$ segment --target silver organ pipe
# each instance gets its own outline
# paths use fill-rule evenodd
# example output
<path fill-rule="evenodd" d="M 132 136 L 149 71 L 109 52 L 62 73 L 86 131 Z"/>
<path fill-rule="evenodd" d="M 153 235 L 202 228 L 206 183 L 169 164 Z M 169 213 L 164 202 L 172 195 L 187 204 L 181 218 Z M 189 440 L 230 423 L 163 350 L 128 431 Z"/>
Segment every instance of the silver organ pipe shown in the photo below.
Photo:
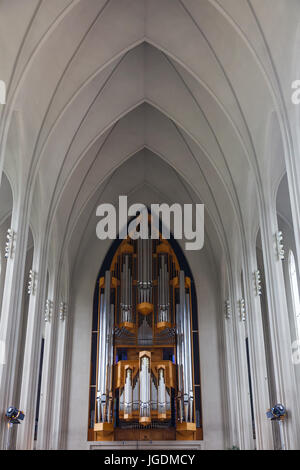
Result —
<path fill-rule="evenodd" d="M 165 370 L 161 367 L 158 372 L 158 414 L 161 415 L 166 415 L 166 393 L 165 374 Z"/>
<path fill-rule="evenodd" d="M 148 422 L 151 418 L 151 379 L 150 362 L 150 358 L 146 355 L 142 355 L 140 361 L 140 421 L 144 422 Z"/>
<path fill-rule="evenodd" d="M 100 319 L 99 339 L 99 343 L 98 364 L 98 369 L 97 382 L 98 386 L 97 391 L 97 415 L 96 422 L 101 422 L 103 414 L 102 405 L 102 393 L 103 389 L 102 384 L 102 373 L 103 365 L 101 365 L 101 363 L 100 358 L 103 357 L 104 342 L 103 339 L 103 330 L 102 326 L 104 326 L 104 320 L 102 315 Z M 100 314 L 104 315 L 103 314 L 104 295 L 102 294 L 101 293 L 100 300 Z"/>
<path fill-rule="evenodd" d="M 180 297 L 180 303 L 177 310 L 177 326 L 178 330 L 177 339 L 177 354 L 179 374 L 178 382 L 179 386 L 179 392 L 178 396 L 179 404 L 179 415 L 180 421 L 191 422 L 193 421 L 193 386 L 192 363 L 191 327 L 190 316 L 190 311 L 189 296 L 185 291 L 185 279 L 184 272 L 180 271 L 179 291 Z M 182 383 L 181 382 L 180 376 L 183 378 Z"/>
<path fill-rule="evenodd" d="M 169 277 L 167 259 L 167 255 L 163 255 L 161 258 L 161 263 L 158 280 L 158 322 L 161 323 L 166 322 L 167 324 L 170 320 L 169 315 Z"/>
<path fill-rule="evenodd" d="M 139 299 L 139 303 L 152 303 L 152 240 L 144 239 L 138 239 L 138 285 Z"/>
<path fill-rule="evenodd" d="M 184 391 L 183 380 L 183 332 L 180 311 L 180 305 L 176 305 L 176 323 L 177 327 L 176 331 L 177 335 L 177 349 L 176 347 L 177 355 L 178 381 L 178 418 L 181 423 L 183 422 L 183 395 Z"/>
<path fill-rule="evenodd" d="M 187 366 L 188 364 L 189 373 L 188 371 L 189 382 L 188 386 L 189 404 L 189 422 L 193 422 L 194 414 L 194 407 L 193 405 L 194 401 L 193 382 L 192 359 L 192 355 L 191 332 L 191 326 L 190 303 L 190 299 L 189 294 L 186 294 L 186 310 L 187 326 L 187 330 L 188 334 L 187 335 L 185 335 L 189 337 L 188 346 L 188 357 L 187 355 L 188 362 Z"/>
<path fill-rule="evenodd" d="M 139 376 L 137 373 L 135 381 L 133 385 L 133 410 L 136 411 L 138 410 L 139 406 Z"/>
<path fill-rule="evenodd" d="M 151 409 L 153 410 L 157 410 L 158 406 L 158 389 L 156 381 L 154 376 L 152 373 L 151 388 Z"/>
<path fill-rule="evenodd" d="M 100 300 L 100 318 L 99 341 L 99 357 L 98 366 L 97 389 L 97 423 L 111 422 L 112 406 L 110 397 L 112 390 L 112 376 L 113 354 L 113 325 L 114 321 L 110 301 L 110 295 L 111 291 L 110 287 L 111 283 L 111 272 L 107 271 L 105 275 L 105 288 Z M 103 360 L 101 361 L 103 357 L 105 366 L 103 366 Z"/>
<path fill-rule="evenodd" d="M 125 258 L 121 274 L 121 323 L 130 323 L 133 321 L 132 318 L 132 277 L 129 266 L 129 255 L 125 255 Z"/>
<path fill-rule="evenodd" d="M 108 349 L 107 378 L 107 397 L 108 403 L 107 420 L 108 424 L 112 422 L 113 408 L 113 354 L 113 342 L 114 320 L 114 305 L 111 305 L 110 307 L 108 326 L 109 324 L 108 331 L 107 340 L 108 346 L 107 351 Z"/>
<path fill-rule="evenodd" d="M 124 398 L 124 417 L 125 419 L 131 415 L 132 414 L 133 402 L 133 396 L 132 375 L 132 370 L 131 368 L 127 368 L 125 373 L 125 377 Z"/>

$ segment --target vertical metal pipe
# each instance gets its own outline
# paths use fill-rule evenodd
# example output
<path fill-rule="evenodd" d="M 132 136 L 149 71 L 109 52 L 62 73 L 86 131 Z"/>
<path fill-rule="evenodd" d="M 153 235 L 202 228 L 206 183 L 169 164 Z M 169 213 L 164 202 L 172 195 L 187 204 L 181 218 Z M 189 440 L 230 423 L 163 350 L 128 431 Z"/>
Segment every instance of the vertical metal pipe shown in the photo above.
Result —
<path fill-rule="evenodd" d="M 189 395 L 189 399 L 190 421 L 193 421 L 193 411 L 194 413 L 193 404 L 194 397 L 193 394 L 193 381 L 192 360 L 192 348 L 191 327 L 190 302 L 190 299 L 189 294 L 186 294 L 186 307 L 187 323 L 188 349 L 188 355 L 189 361 L 188 359 L 189 377 L 189 387 L 188 391 Z"/>
<path fill-rule="evenodd" d="M 110 318 L 109 322 L 108 339 L 109 354 L 108 367 L 108 394 L 109 398 L 108 417 L 108 422 L 112 421 L 112 409 L 113 387 L 113 380 L 112 382 L 113 376 L 113 339 L 114 317 L 114 306 L 112 303 L 110 310 Z"/>
<path fill-rule="evenodd" d="M 149 252 L 148 256 L 149 262 L 149 277 L 148 279 L 150 287 L 149 293 L 150 297 L 149 300 L 151 303 L 151 293 L 152 275 L 152 240 L 150 239 L 148 240 Z"/>
<path fill-rule="evenodd" d="M 124 413 L 128 415 L 132 414 L 132 404 L 133 398 L 132 393 L 133 395 L 132 380 L 132 371 L 129 367 L 126 371 L 125 385 L 124 396 Z"/>
<path fill-rule="evenodd" d="M 97 409 L 96 422 L 100 422 L 101 418 L 101 362 L 100 358 L 102 357 L 103 343 L 102 335 L 103 335 L 102 325 L 103 305 L 104 297 L 102 293 L 100 296 L 100 310 L 99 308 L 100 316 L 100 321 L 98 339 L 98 361 L 97 382 Z"/>
<path fill-rule="evenodd" d="M 162 414 L 166 413 L 166 391 L 165 380 L 164 369 L 160 368 L 158 372 L 158 414 Z"/>
<path fill-rule="evenodd" d="M 185 284 L 185 279 L 184 272 L 180 270 L 180 315 L 183 320 L 183 330 L 185 334 L 183 336 L 183 369 L 184 391 L 184 413 L 185 421 L 188 421 L 188 404 L 189 400 L 188 397 L 189 385 L 188 354 L 188 343 L 187 324 L 186 307 Z"/>
<path fill-rule="evenodd" d="M 107 370 L 109 354 L 108 349 L 109 324 L 110 318 L 110 311 L 111 279 L 111 272 L 106 270 L 105 277 L 105 288 L 104 295 L 103 318 L 103 332 L 104 336 L 103 341 L 104 348 L 103 355 L 105 363 L 105 367 L 102 367 L 102 391 L 103 391 L 102 395 L 103 409 L 105 409 L 105 415 L 107 408 Z M 107 416 L 103 417 L 103 421 L 106 421 Z"/>
<path fill-rule="evenodd" d="M 178 380 L 178 407 L 179 419 L 181 423 L 183 420 L 183 409 L 182 405 L 183 393 L 183 374 L 182 351 L 182 325 L 180 315 L 180 305 L 176 305 L 176 315 L 177 337 L 177 346 L 176 350 L 177 356 Z"/>
<path fill-rule="evenodd" d="M 101 319 L 102 321 L 101 334 L 102 354 L 103 355 L 99 357 L 99 363 L 101 363 L 106 356 L 106 333 L 107 323 L 106 306 L 105 304 L 106 300 L 106 295 L 104 292 L 103 303 L 102 315 Z M 105 362 L 105 367 L 102 366 L 100 369 L 100 384 L 101 406 L 101 422 L 105 421 L 104 420 L 104 403 L 106 400 L 105 374 L 106 364 L 106 360 Z"/>
<path fill-rule="evenodd" d="M 124 322 L 124 307 L 123 309 L 124 301 L 124 265 L 122 265 L 121 274 L 121 322 Z"/>
<path fill-rule="evenodd" d="M 126 292 L 126 300 L 125 298 L 126 311 L 127 311 L 129 304 L 129 280 L 128 263 L 128 257 L 129 256 L 125 255 L 125 270 L 126 282 L 125 286 Z"/>
<path fill-rule="evenodd" d="M 165 302 L 165 291 L 164 274 L 164 256 L 162 256 L 161 277 L 161 285 L 162 289 L 161 296 L 161 302 L 162 318 L 163 316 L 163 306 Z M 163 318 L 162 319 L 163 321 Z"/>

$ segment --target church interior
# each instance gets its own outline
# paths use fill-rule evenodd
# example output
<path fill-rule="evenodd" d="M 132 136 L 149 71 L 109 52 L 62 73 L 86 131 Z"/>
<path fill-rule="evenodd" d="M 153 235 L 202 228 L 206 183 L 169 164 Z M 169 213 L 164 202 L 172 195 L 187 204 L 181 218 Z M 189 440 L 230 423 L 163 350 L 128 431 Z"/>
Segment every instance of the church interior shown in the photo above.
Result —
<path fill-rule="evenodd" d="M 147 449 L 254 450 L 300 450 L 300 90 L 300 0 L 1 0 L 0 5 L 0 79 L 6 94 L 0 105 L 0 449 L 35 450 Z M 119 195 L 127 195 L 129 204 L 205 204 L 204 247 L 197 251 L 186 251 L 184 240 L 164 238 L 160 230 L 156 239 L 99 239 L 96 233 L 98 205 L 118 205 Z M 20 424 L 8 422 L 8 407 L 16 407 Z"/>

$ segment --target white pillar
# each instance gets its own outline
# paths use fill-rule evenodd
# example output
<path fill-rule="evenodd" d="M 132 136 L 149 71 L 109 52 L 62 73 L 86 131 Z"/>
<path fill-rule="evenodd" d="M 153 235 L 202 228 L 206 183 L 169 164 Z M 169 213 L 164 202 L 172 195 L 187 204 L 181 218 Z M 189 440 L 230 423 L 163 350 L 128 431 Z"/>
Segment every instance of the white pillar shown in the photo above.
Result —
<path fill-rule="evenodd" d="M 222 321 L 221 326 L 224 333 L 224 342 L 223 346 L 224 350 L 224 354 L 221 359 L 224 370 L 223 371 L 224 388 L 223 393 L 226 398 L 226 415 L 224 420 L 226 428 L 225 429 L 226 436 L 225 443 L 226 448 L 230 448 L 238 445 L 240 441 L 238 419 L 239 411 L 238 413 L 237 384 L 236 375 L 237 371 L 236 366 L 236 361 L 234 348 L 233 327 L 233 318 L 232 297 L 226 286 L 224 285 L 222 290 L 223 292 L 222 299 L 224 299 L 222 303 L 221 315 Z M 224 278 L 224 283 L 227 283 Z"/>
<path fill-rule="evenodd" d="M 228 299 L 230 303 L 230 318 L 226 318 L 227 314 L 223 309 L 223 314 L 225 318 L 225 328 L 226 350 L 227 356 L 230 363 L 227 367 L 229 394 L 228 398 L 229 402 L 229 409 L 231 416 L 231 439 L 235 439 L 229 444 L 237 446 L 241 449 L 253 449 L 251 414 L 250 410 L 249 391 L 247 369 L 247 360 L 245 340 L 245 325 L 240 319 L 238 303 L 242 296 L 240 284 L 240 274 L 235 276 L 230 272 L 231 278 Z"/>
<path fill-rule="evenodd" d="M 52 419 L 52 427 L 50 447 L 58 450 L 62 448 L 62 436 L 64 424 L 64 416 L 66 413 L 65 407 L 68 403 L 65 396 L 66 383 L 65 381 L 68 376 L 66 368 L 67 342 L 67 333 L 69 326 L 68 304 L 65 300 L 61 300 L 59 307 L 58 332 L 57 339 L 57 352 L 55 378 L 54 398 L 55 408 Z"/>
<path fill-rule="evenodd" d="M 50 276 L 48 293 L 47 298 L 53 302 L 51 319 L 45 323 L 45 337 L 44 352 L 43 369 L 41 389 L 40 406 L 38 430 L 37 443 L 37 448 L 42 450 L 50 448 L 51 432 L 52 422 L 53 390 L 55 378 L 56 343 L 58 317 L 57 313 L 58 309 L 56 291 L 56 280 L 54 276 Z"/>
<path fill-rule="evenodd" d="M 272 356 L 274 368 L 277 401 L 283 403 L 287 408 L 289 415 L 284 427 L 284 438 L 286 443 L 287 449 L 298 449 L 300 445 L 299 414 L 299 407 L 294 370 L 292 362 L 291 341 L 289 318 L 285 290 L 282 262 L 276 257 L 274 237 L 278 229 L 276 210 L 274 201 L 269 200 L 260 217 L 262 245 L 264 260 L 267 294 Z"/>
<path fill-rule="evenodd" d="M 245 279 L 245 288 L 248 292 L 248 303 L 249 309 L 247 317 L 248 327 L 249 349 L 252 386 L 254 414 L 256 433 L 256 442 L 257 450 L 272 450 L 274 447 L 272 428 L 266 417 L 266 412 L 270 405 L 268 379 L 266 356 L 260 297 L 256 291 L 255 293 L 254 272 L 258 270 L 257 265 L 255 243 L 251 244 L 249 243 L 247 251 L 248 271 L 248 275 Z"/>
<path fill-rule="evenodd" d="M 17 449 L 32 449 L 34 442 L 34 434 L 37 394 L 42 336 L 42 327 L 44 319 L 44 307 L 46 276 L 45 261 L 43 258 L 43 249 L 42 240 L 40 240 L 39 245 L 35 250 L 33 264 L 33 269 L 37 274 L 36 291 L 31 294 L 29 306 L 25 348 L 20 403 L 20 407 L 25 414 L 26 418 L 18 430 L 17 443 Z"/>
<path fill-rule="evenodd" d="M 245 322 L 241 320 L 240 314 L 239 303 L 243 296 L 240 284 L 240 272 L 237 276 L 236 296 L 235 305 L 235 314 L 233 318 L 235 349 L 237 368 L 237 377 L 239 410 L 240 442 L 240 447 L 242 450 L 253 449 L 253 445 L 252 424 L 250 403 L 249 394 L 248 369 L 246 349 L 246 335 Z M 248 304 L 246 301 L 246 316 L 248 313 Z"/>
<path fill-rule="evenodd" d="M 0 340 L 5 349 L 5 363 L 0 365 L 0 415 L 3 416 L 8 406 L 14 405 L 15 398 L 16 382 L 18 371 L 16 366 L 19 353 L 18 342 L 21 333 L 20 328 L 22 305 L 22 297 L 21 293 L 24 285 L 24 273 L 27 248 L 28 232 L 29 228 L 27 214 L 23 205 L 24 197 L 21 197 L 19 205 L 14 207 L 12 217 L 11 225 L 16 234 L 15 252 L 12 258 L 8 259 L 6 273 L 0 325 Z M 0 420 L 0 448 L 4 448 L 5 444 L 7 429 L 4 420 Z"/>

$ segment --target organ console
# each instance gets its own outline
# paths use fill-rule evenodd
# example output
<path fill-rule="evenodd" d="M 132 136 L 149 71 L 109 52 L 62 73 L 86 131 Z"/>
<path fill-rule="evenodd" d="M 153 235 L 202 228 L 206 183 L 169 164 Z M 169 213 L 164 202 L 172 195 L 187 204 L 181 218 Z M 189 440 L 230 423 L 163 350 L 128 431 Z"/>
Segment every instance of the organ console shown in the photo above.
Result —
<path fill-rule="evenodd" d="M 160 236 L 159 240 L 124 240 L 116 251 L 109 269 L 99 281 L 99 290 L 97 338 L 97 367 L 94 400 L 93 440 L 136 440 L 147 439 L 155 440 L 178 439 L 191 440 L 199 437 L 196 431 L 195 394 L 194 383 L 191 287 L 191 281 L 180 266 L 177 258 L 169 242 Z"/>

